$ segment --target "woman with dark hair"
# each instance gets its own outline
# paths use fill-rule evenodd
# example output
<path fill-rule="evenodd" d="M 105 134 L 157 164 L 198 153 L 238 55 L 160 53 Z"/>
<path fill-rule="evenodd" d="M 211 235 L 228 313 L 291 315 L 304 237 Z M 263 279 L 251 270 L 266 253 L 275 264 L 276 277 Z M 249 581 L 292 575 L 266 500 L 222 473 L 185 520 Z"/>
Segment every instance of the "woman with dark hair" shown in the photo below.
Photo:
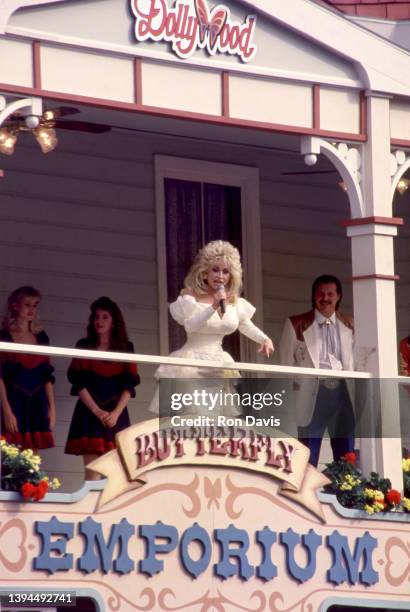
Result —
<path fill-rule="evenodd" d="M 47 356 L 21 353 L 3 352 L 0 358 L 0 389 L 2 433 L 8 442 L 36 450 L 55 446 L 51 430 L 55 427 L 56 416 L 53 386 L 54 378 L 52 374 L 54 370 Z M 49 345 L 49 338 L 37 320 L 37 312 L 41 297 L 40 291 L 30 286 L 23 286 L 12 292 L 8 298 L 6 312 L 0 332 L 0 340 L 4 342 L 13 342 L 34 345 Z"/>
<path fill-rule="evenodd" d="M 135 364 L 83 358 L 85 359 L 73 359 L 68 371 L 68 378 L 72 385 L 71 394 L 79 396 L 72 419 L 65 450 L 66 454 L 83 455 L 86 480 L 94 480 L 99 478 L 98 474 L 87 468 L 88 464 L 99 456 L 115 448 L 115 434 L 131 425 L 126 405 L 130 397 L 135 397 L 135 388 L 140 381 Z M 87 338 L 80 339 L 75 348 L 134 353 L 134 347 L 128 339 L 124 320 L 118 305 L 109 298 L 104 296 L 92 302 L 87 332 Z"/>

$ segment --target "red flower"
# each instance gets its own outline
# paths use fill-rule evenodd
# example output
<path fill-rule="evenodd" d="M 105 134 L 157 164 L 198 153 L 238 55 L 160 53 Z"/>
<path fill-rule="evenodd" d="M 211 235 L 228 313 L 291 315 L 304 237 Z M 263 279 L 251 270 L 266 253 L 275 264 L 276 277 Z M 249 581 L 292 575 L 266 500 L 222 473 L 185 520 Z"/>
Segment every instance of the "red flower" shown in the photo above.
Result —
<path fill-rule="evenodd" d="M 401 499 L 401 495 L 399 491 L 392 489 L 386 494 L 386 498 L 390 504 L 394 505 L 398 505 L 400 503 Z"/>
<path fill-rule="evenodd" d="M 33 492 L 33 497 L 35 501 L 39 501 L 44 498 L 44 497 L 48 490 L 48 484 L 47 480 L 42 479 L 39 483 L 35 489 L 34 494 Z"/>
<path fill-rule="evenodd" d="M 45 495 L 45 493 L 43 489 L 38 486 L 36 489 L 36 490 L 33 495 L 33 499 L 36 501 L 40 501 Z"/>
<path fill-rule="evenodd" d="M 46 493 L 48 490 L 48 481 L 45 479 L 43 479 L 39 482 L 38 487 Z"/>
<path fill-rule="evenodd" d="M 32 484 L 32 483 L 27 482 L 22 485 L 20 492 L 26 501 L 32 498 L 37 488 L 37 487 Z"/>
<path fill-rule="evenodd" d="M 342 458 L 344 461 L 353 465 L 356 463 L 356 454 L 353 452 L 348 452 L 350 453 L 346 453 Z"/>
<path fill-rule="evenodd" d="M 38 486 L 31 483 L 27 482 L 23 484 L 20 490 L 22 495 L 26 501 L 32 499 L 36 501 L 40 501 L 44 497 L 48 490 L 48 481 L 44 479 L 39 482 Z"/>

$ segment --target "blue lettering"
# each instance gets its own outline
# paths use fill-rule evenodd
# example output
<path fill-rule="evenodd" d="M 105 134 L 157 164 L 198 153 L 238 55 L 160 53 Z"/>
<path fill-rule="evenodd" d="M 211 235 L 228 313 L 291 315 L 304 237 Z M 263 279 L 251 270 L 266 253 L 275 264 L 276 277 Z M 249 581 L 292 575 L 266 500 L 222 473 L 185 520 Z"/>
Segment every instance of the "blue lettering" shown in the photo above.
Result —
<path fill-rule="evenodd" d="M 105 574 L 112 569 L 116 572 L 123 574 L 131 572 L 134 568 L 134 564 L 128 555 L 128 541 L 135 531 L 134 527 L 124 518 L 117 524 L 112 525 L 107 546 L 103 535 L 101 523 L 96 522 L 90 517 L 79 524 L 79 532 L 85 536 L 86 543 L 84 552 L 78 563 L 78 568 L 89 573 L 101 568 Z M 119 548 L 119 553 L 117 558 L 112 562 L 114 548 L 118 544 Z M 95 551 L 96 547 L 98 550 L 98 556 Z"/>
<path fill-rule="evenodd" d="M 286 548 L 286 563 L 288 572 L 292 578 L 302 583 L 312 578 L 316 570 L 316 556 L 317 550 L 322 542 L 322 537 L 317 534 L 311 529 L 308 533 L 301 536 L 289 528 L 287 531 L 280 534 L 280 541 Z M 301 568 L 295 561 L 295 547 L 299 544 L 301 540 L 307 551 L 308 560 L 305 568 Z"/>
<path fill-rule="evenodd" d="M 271 531 L 266 525 L 263 530 L 258 530 L 256 533 L 256 540 L 262 547 L 262 562 L 256 569 L 256 573 L 257 577 L 267 581 L 272 579 L 277 576 L 277 569 L 271 560 L 271 547 L 277 540 L 276 532 Z"/>
<path fill-rule="evenodd" d="M 225 579 L 237 574 L 243 579 L 248 580 L 254 573 L 254 569 L 249 563 L 246 554 L 249 547 L 249 537 L 246 531 L 238 528 L 231 524 L 227 529 L 214 529 L 215 539 L 221 544 L 221 559 L 214 567 L 216 575 Z M 232 557 L 237 558 L 237 565 L 228 561 Z M 229 548 L 232 542 L 239 545 L 235 548 Z"/>
<path fill-rule="evenodd" d="M 285 562 L 289 577 L 302 584 L 314 577 L 317 567 L 317 553 L 324 539 L 312 529 L 303 535 L 290 528 L 279 534 L 267 526 L 255 532 L 255 543 L 261 547 L 261 560 L 257 568 L 250 564 L 247 556 L 250 544 L 248 531 L 231 524 L 226 528 L 213 530 L 212 534 L 196 522 L 184 531 L 180 538 L 177 528 L 159 521 L 154 524 L 138 526 L 138 535 L 145 540 L 145 557 L 138 562 L 138 571 L 151 576 L 163 571 L 165 562 L 160 556 L 179 550 L 180 567 L 193 578 L 197 578 L 208 570 L 212 558 L 213 546 L 219 546 L 219 561 L 213 565 L 214 574 L 223 579 L 236 576 L 248 581 L 254 574 L 259 580 L 268 581 L 277 577 L 278 569 L 272 559 L 272 548 L 278 540 L 285 549 Z M 105 526 L 90 517 L 78 524 L 78 532 L 84 539 L 84 552 L 77 562 L 78 569 L 88 574 L 97 570 L 106 573 L 127 574 L 135 570 L 135 562 L 129 557 L 128 546 L 130 539 L 135 533 L 135 527 L 124 518 L 118 523 Z M 332 556 L 331 566 L 325 575 L 328 582 L 338 585 L 343 583 L 373 585 L 379 581 L 379 575 L 373 567 L 373 553 L 379 542 L 367 532 L 349 543 L 348 537 L 335 530 L 326 537 L 326 546 Z M 37 521 L 33 524 L 35 532 L 40 538 L 39 555 L 33 559 L 33 570 L 50 572 L 67 571 L 73 569 L 73 555 L 67 552 L 67 543 L 73 538 L 74 524 L 70 522 L 61 522 L 54 515 L 48 522 Z M 298 553 L 306 554 L 306 561 L 297 563 Z"/>
<path fill-rule="evenodd" d="M 141 525 L 139 528 L 139 535 L 146 539 L 146 555 L 144 559 L 138 563 L 140 572 L 148 574 L 150 576 L 163 570 L 164 562 L 156 558 L 156 553 L 168 553 L 176 548 L 178 541 L 178 532 L 176 528 L 172 526 L 163 524 L 160 520 L 154 525 Z M 168 541 L 162 544 L 156 543 L 156 538 L 162 538 Z"/>
<path fill-rule="evenodd" d="M 41 538 L 41 552 L 39 556 L 34 559 L 34 570 L 46 570 L 52 574 L 57 571 L 66 571 L 73 568 L 73 554 L 66 554 L 66 547 L 67 541 L 73 537 L 73 523 L 61 522 L 54 516 L 47 522 L 35 521 L 35 531 Z M 51 541 L 51 535 L 58 535 L 63 536 L 54 541 Z M 51 552 L 56 552 L 61 556 L 51 556 Z"/>
<path fill-rule="evenodd" d="M 338 585 L 346 581 L 353 585 L 359 582 L 366 585 L 371 585 L 378 582 L 378 574 L 374 569 L 372 565 L 372 554 L 378 543 L 378 541 L 367 532 L 361 537 L 356 539 L 353 557 L 349 547 L 347 536 L 342 536 L 336 529 L 331 535 L 327 537 L 327 543 L 333 552 L 333 564 L 327 575 L 329 581 Z M 363 556 L 363 568 L 359 573 L 359 563 Z"/>
<path fill-rule="evenodd" d="M 181 539 L 180 548 L 182 564 L 187 571 L 196 578 L 207 569 L 210 562 L 212 551 L 212 546 L 210 538 L 205 529 L 194 523 L 194 525 L 185 531 Z M 202 548 L 202 553 L 200 558 L 195 561 L 190 557 L 188 549 L 190 544 L 194 541 L 198 541 Z"/>

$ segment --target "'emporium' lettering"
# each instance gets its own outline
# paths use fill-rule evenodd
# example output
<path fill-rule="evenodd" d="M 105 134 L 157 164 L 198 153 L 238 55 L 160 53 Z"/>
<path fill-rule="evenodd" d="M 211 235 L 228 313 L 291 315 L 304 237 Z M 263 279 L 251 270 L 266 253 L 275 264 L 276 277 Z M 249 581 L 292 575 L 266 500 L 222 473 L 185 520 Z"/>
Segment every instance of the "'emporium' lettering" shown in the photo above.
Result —
<path fill-rule="evenodd" d="M 210 533 L 196 522 L 181 533 L 176 527 L 158 521 L 154 524 L 134 527 L 124 517 L 119 523 L 103 526 L 89 517 L 78 524 L 77 532 L 83 541 L 83 551 L 77 560 L 77 568 L 86 573 L 98 572 L 124 574 L 137 571 L 151 577 L 166 570 L 166 559 L 168 555 L 177 555 L 182 570 L 195 579 L 211 568 L 218 578 L 225 579 L 236 576 L 244 580 L 255 579 L 266 581 L 280 579 L 280 573 L 271 558 L 286 561 L 283 570 L 291 580 L 302 584 L 315 578 L 318 554 L 328 560 L 330 551 L 333 558 L 327 573 L 327 581 L 338 585 L 342 583 L 372 585 L 379 581 L 378 573 L 373 568 L 372 556 L 378 541 L 367 532 L 351 542 L 336 530 L 324 539 L 311 528 L 306 534 L 295 533 L 291 528 L 284 532 L 277 533 L 266 526 L 253 534 L 252 541 L 247 530 L 239 528 L 232 524 L 224 528 L 216 528 Z M 35 523 L 35 532 L 40 538 L 40 552 L 33 562 L 33 569 L 52 573 L 71 570 L 73 566 L 73 554 L 67 550 L 74 535 L 74 523 L 61 522 L 55 516 L 47 522 L 39 521 Z M 137 537 L 145 541 L 144 557 L 138 561 L 131 560 L 128 553 L 130 539 Z M 304 547 L 306 560 L 302 567 L 296 560 L 296 547 Z M 254 549 L 251 556 L 253 565 L 247 555 L 252 543 Z"/>

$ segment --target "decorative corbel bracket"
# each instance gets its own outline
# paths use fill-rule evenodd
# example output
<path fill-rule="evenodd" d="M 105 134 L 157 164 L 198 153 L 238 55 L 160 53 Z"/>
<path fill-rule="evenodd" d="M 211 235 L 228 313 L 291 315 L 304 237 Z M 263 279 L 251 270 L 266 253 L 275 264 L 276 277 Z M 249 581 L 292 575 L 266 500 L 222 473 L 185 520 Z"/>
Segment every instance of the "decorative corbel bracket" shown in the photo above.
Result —
<path fill-rule="evenodd" d="M 390 154 L 390 165 L 391 187 L 391 196 L 392 202 L 397 188 L 400 181 L 404 175 L 410 167 L 410 153 L 406 157 L 406 152 L 402 150 L 396 150 Z"/>
<path fill-rule="evenodd" d="M 3 123 L 10 115 L 19 110 L 23 110 L 25 115 L 30 115 L 41 116 L 43 111 L 42 98 L 26 98 L 15 100 L 7 104 L 7 101 L 5 97 L 0 95 L 0 128 Z"/>
<path fill-rule="evenodd" d="M 301 153 L 304 157 L 306 164 L 312 166 L 316 164 L 318 155 L 322 154 L 330 160 L 341 176 L 346 188 L 350 203 L 352 218 L 365 218 L 363 196 L 361 185 L 361 175 L 360 171 L 362 162 L 360 150 L 343 142 L 334 144 L 318 137 L 304 136 L 301 139 Z"/>

